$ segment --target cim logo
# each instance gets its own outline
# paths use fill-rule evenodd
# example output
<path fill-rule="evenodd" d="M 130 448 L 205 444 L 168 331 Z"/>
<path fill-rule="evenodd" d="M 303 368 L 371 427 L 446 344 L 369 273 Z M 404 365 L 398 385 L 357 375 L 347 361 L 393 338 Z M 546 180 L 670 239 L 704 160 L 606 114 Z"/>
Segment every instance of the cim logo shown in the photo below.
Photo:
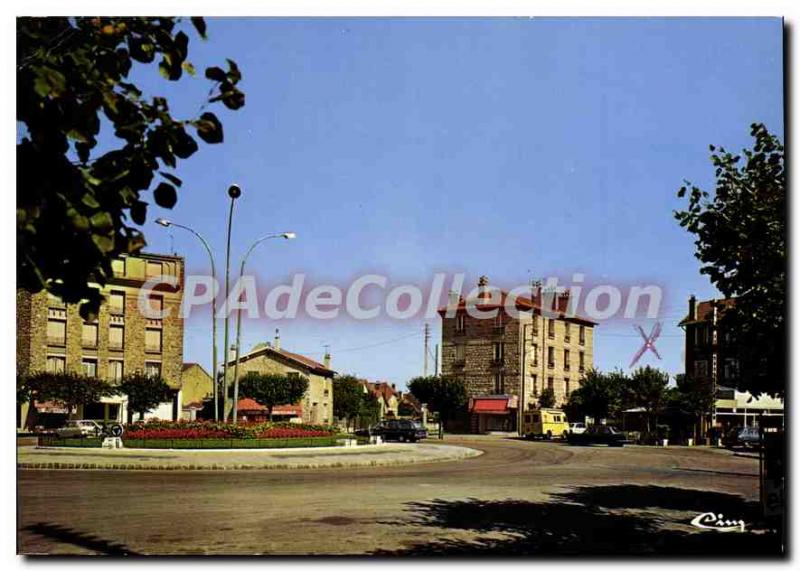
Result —
<path fill-rule="evenodd" d="M 716 514 L 712 512 L 707 512 L 698 515 L 692 519 L 691 524 L 700 529 L 722 531 L 722 532 L 735 531 L 745 532 L 745 524 L 744 520 L 728 520 L 721 514 Z"/>

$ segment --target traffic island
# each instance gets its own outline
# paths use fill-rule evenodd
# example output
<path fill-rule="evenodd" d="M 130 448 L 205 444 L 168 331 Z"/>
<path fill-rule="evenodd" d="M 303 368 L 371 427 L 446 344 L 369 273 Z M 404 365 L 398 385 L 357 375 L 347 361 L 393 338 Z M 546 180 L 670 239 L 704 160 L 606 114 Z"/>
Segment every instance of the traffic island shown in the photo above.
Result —
<path fill-rule="evenodd" d="M 479 456 L 481 451 L 466 447 L 440 444 L 393 444 L 365 445 L 354 447 L 297 448 L 289 449 L 223 449 L 213 450 L 161 449 L 125 449 L 24 447 L 18 448 L 18 468 L 29 470 L 52 470 L 56 469 L 81 470 L 260 470 L 346 468 L 385 466 L 460 460 Z"/>

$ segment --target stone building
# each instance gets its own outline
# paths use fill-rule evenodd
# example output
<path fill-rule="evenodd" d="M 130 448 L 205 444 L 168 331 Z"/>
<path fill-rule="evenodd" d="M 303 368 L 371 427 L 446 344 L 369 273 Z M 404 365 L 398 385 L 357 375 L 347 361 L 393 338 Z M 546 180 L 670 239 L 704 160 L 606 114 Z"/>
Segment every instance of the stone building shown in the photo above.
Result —
<path fill-rule="evenodd" d="M 379 410 L 379 420 L 390 418 L 396 418 L 398 415 L 398 408 L 402 394 L 397 390 L 395 385 L 384 381 L 373 382 L 363 381 L 362 385 L 366 394 L 370 395 L 378 404 Z"/>
<path fill-rule="evenodd" d="M 578 387 L 582 375 L 593 365 L 593 328 L 597 323 L 568 311 L 569 297 L 565 294 L 544 295 L 541 287 L 532 288 L 532 297 L 518 297 L 514 303 L 518 315 L 509 315 L 505 308 L 509 293 L 495 289 L 493 294 L 488 285 L 488 278 L 481 277 L 476 299 L 451 300 L 453 316 L 447 317 L 448 307 L 440 308 L 439 313 L 442 319 L 442 375 L 463 379 L 470 397 L 468 408 L 469 429 L 474 432 L 497 431 L 520 431 L 521 411 L 535 408 L 543 389 L 549 387 L 553 389 L 557 406 L 563 406 L 571 391 Z M 542 302 L 552 298 L 558 310 L 542 313 Z M 467 309 L 474 304 L 474 313 L 481 312 L 481 317 L 471 316 Z M 488 313 L 497 314 L 489 318 L 483 317 Z"/>
<path fill-rule="evenodd" d="M 115 381 L 127 373 L 137 371 L 160 375 L 176 391 L 172 402 L 165 403 L 147 416 L 177 419 L 180 414 L 180 389 L 183 352 L 183 321 L 179 313 L 183 295 L 184 261 L 182 257 L 142 253 L 134 256 L 124 256 L 112 262 L 114 276 L 103 289 L 105 298 L 96 320 L 87 323 L 79 314 L 79 307 L 75 304 L 66 305 L 59 299 L 44 291 L 34 294 L 21 290 L 17 290 L 17 371 L 22 374 L 45 371 L 55 372 L 68 371 Z M 71 411 L 61 410 L 57 403 L 35 403 L 37 415 L 29 415 L 28 405 L 23 405 L 19 413 L 19 427 L 34 425 L 44 420 L 48 414 L 69 415 L 74 418 L 111 419 L 125 420 L 125 397 L 117 396 Z M 149 294 L 150 310 L 166 312 L 161 319 L 144 316 L 138 305 L 145 281 L 167 275 L 176 280 L 176 285 L 158 284 Z"/>
<path fill-rule="evenodd" d="M 722 317 L 727 309 L 735 303 L 735 299 L 697 301 L 693 294 L 688 301 L 688 313 L 678 324 L 685 330 L 685 373 L 694 383 L 709 383 L 716 394 L 715 406 L 706 419 L 702 419 L 700 430 L 702 437 L 712 425 L 723 433 L 733 427 L 742 426 L 751 426 L 756 423 L 759 415 L 783 416 L 783 400 L 759 394 L 756 399 L 748 392 L 740 392 L 735 389 L 740 373 L 739 361 L 735 345 L 729 331 L 723 326 Z"/>
<path fill-rule="evenodd" d="M 314 424 L 329 424 L 333 422 L 333 378 L 337 373 L 330 368 L 330 355 L 326 353 L 323 364 L 304 356 L 281 349 L 279 334 L 276 329 L 276 335 L 273 343 L 265 343 L 257 345 L 250 351 L 239 358 L 239 377 L 240 381 L 248 372 L 256 372 L 264 374 L 299 375 L 307 377 L 309 381 L 308 389 L 300 403 L 281 408 L 282 416 L 301 416 L 303 422 Z M 228 370 L 228 383 L 232 385 L 235 359 L 232 353 L 227 364 Z"/>
<path fill-rule="evenodd" d="M 182 367 L 181 386 L 181 418 L 188 420 L 196 420 L 198 412 L 202 411 L 206 402 L 213 398 L 213 379 L 205 369 L 197 363 L 184 363 Z"/>

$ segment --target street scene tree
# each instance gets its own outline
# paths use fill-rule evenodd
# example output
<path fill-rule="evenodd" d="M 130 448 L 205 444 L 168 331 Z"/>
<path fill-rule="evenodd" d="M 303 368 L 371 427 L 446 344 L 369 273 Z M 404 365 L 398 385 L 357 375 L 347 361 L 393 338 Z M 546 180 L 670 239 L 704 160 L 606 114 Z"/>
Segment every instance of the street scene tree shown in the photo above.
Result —
<path fill-rule="evenodd" d="M 408 389 L 421 403 L 428 405 L 431 410 L 437 412 L 445 429 L 450 419 L 467 404 L 468 397 L 464 383 L 458 379 L 442 376 L 429 376 L 427 377 L 417 377 L 412 379 L 407 383 Z"/>
<path fill-rule="evenodd" d="M 365 402 L 365 391 L 360 379 L 352 375 L 343 375 L 334 379 L 333 384 L 334 408 L 334 414 L 337 418 L 344 419 L 346 423 L 346 428 L 349 429 L 353 421 L 357 420 L 361 413 Z"/>
<path fill-rule="evenodd" d="M 17 152 L 17 286 L 35 292 L 46 290 L 70 303 L 80 303 L 83 316 L 95 315 L 103 295 L 92 283 L 105 285 L 112 275 L 111 260 L 141 250 L 146 241 L 139 227 L 146 221 L 148 202 L 170 209 L 175 205 L 182 180 L 175 174 L 179 159 L 187 159 L 199 149 L 195 136 L 212 145 L 224 141 L 222 123 L 214 113 L 205 109 L 196 117 L 173 117 L 166 97 L 148 96 L 128 78 L 133 67 L 152 65 L 169 82 L 197 73 L 188 58 L 190 39 L 178 18 L 55 17 L 51 18 L 20 18 L 17 23 L 17 121 L 19 126 Z M 203 74 L 213 84 L 203 107 L 219 102 L 232 111 L 244 106 L 244 95 L 237 87 L 242 75 L 234 61 L 228 59 L 227 70 L 211 65 Z M 97 146 L 103 124 L 112 132 L 119 147 Z M 199 37 L 206 38 L 206 24 L 202 18 L 190 18 Z"/>
<path fill-rule="evenodd" d="M 148 375 L 141 371 L 137 371 L 124 375 L 117 386 L 118 391 L 128 397 L 128 423 L 132 422 L 134 413 L 138 414 L 138 419 L 143 420 L 146 413 L 157 407 L 161 403 L 170 401 L 173 395 L 173 391 L 161 376 Z"/>
<path fill-rule="evenodd" d="M 104 380 L 94 377 L 90 377 L 73 372 L 38 372 L 28 375 L 17 377 L 18 387 L 18 398 L 34 399 L 40 402 L 51 401 L 63 404 L 66 409 L 71 411 L 79 406 L 98 402 L 101 398 L 118 394 L 117 388 Z"/>
<path fill-rule="evenodd" d="M 301 400 L 308 387 L 308 378 L 301 376 L 292 376 L 277 374 L 262 374 L 254 372 L 249 372 L 241 379 L 239 390 L 241 396 L 245 398 L 251 398 L 260 404 L 268 408 L 270 420 L 272 420 L 274 406 L 290 404 L 295 404 Z"/>
<path fill-rule="evenodd" d="M 665 394 L 669 380 L 669 374 L 646 365 L 635 370 L 627 383 L 627 393 L 626 398 L 627 404 L 644 409 L 647 423 L 647 432 L 651 432 L 653 419 L 660 413 L 664 404 Z"/>
<path fill-rule="evenodd" d="M 556 399 L 555 394 L 553 389 L 549 387 L 545 387 L 542 391 L 539 397 L 539 406 L 542 408 L 550 408 L 554 407 L 556 403 Z"/>
<path fill-rule="evenodd" d="M 786 289 L 786 199 L 783 144 L 763 124 L 753 123 L 749 131 L 754 140 L 752 148 L 743 149 L 741 154 L 735 154 L 722 147 L 710 146 L 712 164 L 715 169 L 716 182 L 713 192 L 703 190 L 687 181 L 678 192 L 679 197 L 689 196 L 686 210 L 676 211 L 675 217 L 683 228 L 695 236 L 696 257 L 703 265 L 701 270 L 726 298 L 735 298 L 735 303 L 726 307 L 721 319 L 726 330 L 731 332 L 739 360 L 740 376 L 735 387 L 757 395 L 764 392 L 779 396 L 784 395 L 786 376 L 786 328 L 785 317 Z"/>

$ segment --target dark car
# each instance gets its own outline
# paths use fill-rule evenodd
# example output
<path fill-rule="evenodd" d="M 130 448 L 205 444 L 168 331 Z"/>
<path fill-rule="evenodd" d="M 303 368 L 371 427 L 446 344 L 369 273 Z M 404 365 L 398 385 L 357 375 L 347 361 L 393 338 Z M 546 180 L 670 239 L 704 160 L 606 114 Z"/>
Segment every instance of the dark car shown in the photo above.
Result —
<path fill-rule="evenodd" d="M 724 437 L 723 442 L 724 445 L 729 448 L 741 447 L 750 448 L 757 448 L 761 445 L 761 440 L 758 427 L 737 427 L 728 432 L 728 434 Z"/>
<path fill-rule="evenodd" d="M 567 440 L 569 444 L 576 445 L 587 445 L 598 444 L 622 447 L 625 442 L 625 436 L 614 428 L 606 425 L 590 425 L 583 433 L 571 433 L 567 435 Z"/>
<path fill-rule="evenodd" d="M 420 423 L 409 420 L 385 420 L 371 427 L 369 433 L 374 436 L 380 436 L 385 440 L 392 440 L 414 442 L 427 437 L 427 430 L 422 427 Z"/>

